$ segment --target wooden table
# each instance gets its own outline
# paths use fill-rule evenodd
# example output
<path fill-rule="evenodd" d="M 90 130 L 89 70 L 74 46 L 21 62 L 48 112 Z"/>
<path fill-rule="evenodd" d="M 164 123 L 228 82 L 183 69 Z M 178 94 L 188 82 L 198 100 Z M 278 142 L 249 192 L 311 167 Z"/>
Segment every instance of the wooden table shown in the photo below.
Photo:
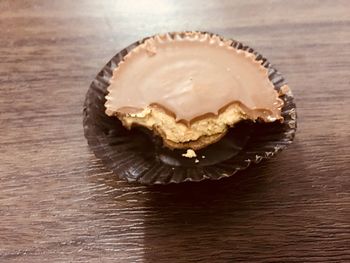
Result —
<path fill-rule="evenodd" d="M 200 1 L 95 1 L 39 1 L 1 0 L 0 5 L 0 235 L 0 262 L 291 262 L 350 262 L 350 35 L 350 1 Z M 102 165 L 89 148 L 83 135 L 82 106 L 85 94 L 91 81 L 103 65 L 118 51 L 136 40 L 155 33 L 187 29 L 210 31 L 243 41 L 267 56 L 286 77 L 294 93 L 298 109 L 298 129 L 296 139 L 290 147 L 274 158 L 228 179 L 212 182 L 152 187 L 127 184 L 117 179 Z"/>

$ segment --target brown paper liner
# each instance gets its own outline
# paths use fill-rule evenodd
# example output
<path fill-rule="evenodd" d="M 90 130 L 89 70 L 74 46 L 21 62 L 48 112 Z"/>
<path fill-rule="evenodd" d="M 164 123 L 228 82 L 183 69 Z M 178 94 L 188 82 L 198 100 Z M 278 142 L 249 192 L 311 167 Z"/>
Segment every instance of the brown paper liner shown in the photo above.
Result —
<path fill-rule="evenodd" d="M 147 38 L 132 44 L 115 55 L 101 70 L 91 84 L 86 96 L 83 114 L 84 133 L 92 150 L 115 175 L 130 182 L 137 182 L 148 185 L 157 184 L 179 183 L 186 181 L 200 181 L 206 179 L 218 179 L 231 176 L 240 170 L 246 169 L 251 163 L 258 163 L 262 160 L 270 158 L 283 149 L 293 141 L 296 129 L 296 110 L 292 94 L 289 90 L 285 90 L 285 81 L 282 75 L 259 53 L 237 41 L 233 40 L 231 46 L 255 54 L 257 61 L 261 61 L 262 65 L 269 70 L 269 78 L 274 85 L 284 103 L 282 110 L 283 123 L 278 122 L 270 123 L 257 122 L 253 123 L 245 121 L 240 123 L 233 128 L 218 142 L 196 152 L 197 158 L 190 158 L 183 157 L 184 150 L 173 150 L 163 147 L 161 139 L 155 136 L 149 131 L 143 128 L 127 130 L 116 117 L 110 117 L 105 114 L 105 97 L 113 70 L 129 51 L 147 39 Z"/>

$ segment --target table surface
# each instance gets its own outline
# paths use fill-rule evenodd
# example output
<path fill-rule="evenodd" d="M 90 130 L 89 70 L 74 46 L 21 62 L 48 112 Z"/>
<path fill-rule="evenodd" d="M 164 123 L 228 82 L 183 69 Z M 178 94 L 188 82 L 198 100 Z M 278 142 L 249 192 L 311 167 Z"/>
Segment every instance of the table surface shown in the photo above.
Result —
<path fill-rule="evenodd" d="M 350 1 L 200 1 L 98 1 L 49 1 L 1 0 L 0 5 L 0 262 L 237 262 L 350 262 L 350 74 Z M 83 135 L 82 107 L 85 94 L 91 81 L 103 65 L 122 48 L 139 39 L 159 32 L 189 30 L 214 31 L 224 36 L 237 39 L 255 48 L 267 57 L 285 76 L 295 96 L 298 112 L 298 129 L 294 143 L 275 157 L 230 178 L 215 182 L 190 183 L 160 187 L 149 187 L 128 184 L 119 180 L 101 164 L 89 148 Z"/>

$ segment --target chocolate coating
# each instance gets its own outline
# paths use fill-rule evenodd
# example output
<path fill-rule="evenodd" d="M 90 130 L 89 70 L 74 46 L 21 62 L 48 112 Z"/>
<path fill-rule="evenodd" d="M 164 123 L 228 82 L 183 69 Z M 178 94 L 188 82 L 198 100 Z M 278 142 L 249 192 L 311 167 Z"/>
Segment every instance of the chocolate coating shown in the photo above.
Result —
<path fill-rule="evenodd" d="M 283 104 L 268 77 L 267 69 L 257 62 L 253 54 L 231 47 L 229 42 L 218 37 L 196 32 L 192 32 L 184 35 L 176 35 L 172 37 L 167 34 L 150 38 L 127 54 L 122 61 L 114 71 L 108 91 L 106 106 L 106 114 L 111 115 L 118 113 L 134 113 L 140 111 L 153 104 L 163 107 L 179 120 L 189 121 L 211 114 L 218 114 L 223 108 L 231 103 L 239 103 L 245 111 L 249 118 L 254 119 L 258 117 L 270 121 L 281 119 L 281 108 Z"/>

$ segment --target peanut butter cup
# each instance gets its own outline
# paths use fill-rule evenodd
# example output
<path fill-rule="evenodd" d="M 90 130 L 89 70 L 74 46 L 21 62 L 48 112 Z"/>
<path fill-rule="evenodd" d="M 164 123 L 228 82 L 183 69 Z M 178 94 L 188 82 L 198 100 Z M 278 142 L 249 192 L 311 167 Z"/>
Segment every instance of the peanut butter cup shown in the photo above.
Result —
<path fill-rule="evenodd" d="M 183 32 L 152 36 L 136 42 L 117 53 L 101 70 L 91 84 L 84 103 L 84 133 L 92 150 L 115 175 L 130 182 L 138 182 L 144 184 L 163 184 L 210 179 L 215 180 L 230 176 L 250 165 L 272 157 L 292 142 L 296 131 L 296 110 L 292 94 L 283 77 L 263 56 L 249 47 L 235 40 L 226 40 L 214 34 L 203 32 Z"/>
<path fill-rule="evenodd" d="M 243 120 L 255 121 L 259 119 L 265 122 L 282 121 L 281 110 L 283 103 L 268 76 L 268 70 L 257 61 L 255 55 L 246 51 L 232 47 L 232 41 L 223 39 L 215 35 L 197 32 L 156 35 L 146 40 L 128 53 L 114 70 L 106 98 L 106 113 L 110 116 L 117 116 L 127 128 L 137 125 L 146 127 L 162 137 L 165 145 L 171 148 L 189 148 L 197 150 L 205 147 L 217 141 L 225 135 L 229 128 Z"/>

